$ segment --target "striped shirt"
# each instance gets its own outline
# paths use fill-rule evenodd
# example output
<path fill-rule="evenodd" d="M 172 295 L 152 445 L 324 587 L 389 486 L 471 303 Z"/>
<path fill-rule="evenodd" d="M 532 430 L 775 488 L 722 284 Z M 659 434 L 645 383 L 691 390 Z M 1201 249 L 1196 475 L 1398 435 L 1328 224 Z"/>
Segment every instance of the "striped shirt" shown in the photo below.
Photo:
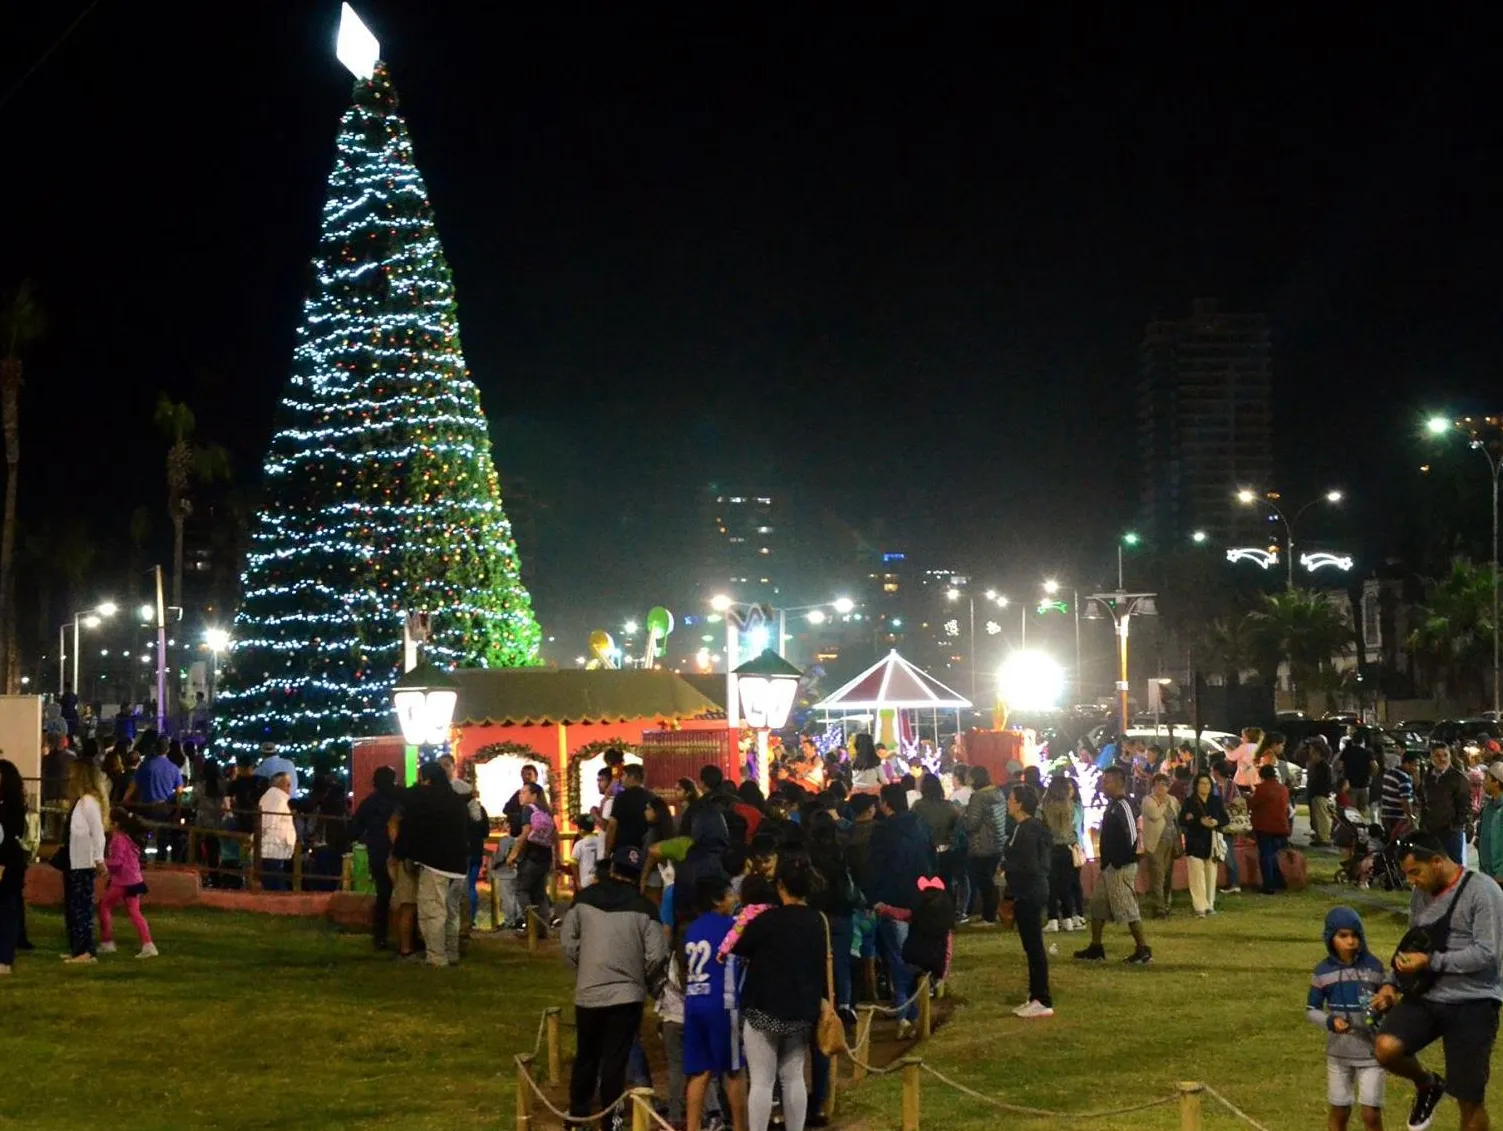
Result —
<path fill-rule="evenodd" d="M 1381 799 L 1381 819 L 1386 825 L 1406 818 L 1406 800 L 1412 806 L 1414 799 L 1414 785 L 1412 777 L 1400 767 L 1395 767 L 1385 773 L 1382 780 Z"/>

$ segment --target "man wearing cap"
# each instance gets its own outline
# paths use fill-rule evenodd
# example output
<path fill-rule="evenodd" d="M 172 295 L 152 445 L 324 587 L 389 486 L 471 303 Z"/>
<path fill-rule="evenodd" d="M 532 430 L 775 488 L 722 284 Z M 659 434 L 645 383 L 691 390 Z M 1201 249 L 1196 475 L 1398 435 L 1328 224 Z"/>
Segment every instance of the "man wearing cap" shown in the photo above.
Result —
<path fill-rule="evenodd" d="M 644 856 L 640 848 L 628 845 L 613 850 L 608 877 L 579 892 L 562 921 L 563 954 L 577 972 L 575 995 L 577 1051 L 570 1082 L 570 1115 L 582 1117 L 611 1106 L 624 1093 L 629 1052 L 641 1026 L 644 1001 L 661 980 L 668 961 L 668 947 L 653 906 L 638 889 Z M 617 1108 L 611 1127 L 625 1126 L 622 1110 Z"/>
<path fill-rule="evenodd" d="M 1478 847 L 1478 871 L 1503 885 L 1503 760 L 1493 762 L 1485 769 L 1483 786 L 1484 800 L 1479 816 Z"/>

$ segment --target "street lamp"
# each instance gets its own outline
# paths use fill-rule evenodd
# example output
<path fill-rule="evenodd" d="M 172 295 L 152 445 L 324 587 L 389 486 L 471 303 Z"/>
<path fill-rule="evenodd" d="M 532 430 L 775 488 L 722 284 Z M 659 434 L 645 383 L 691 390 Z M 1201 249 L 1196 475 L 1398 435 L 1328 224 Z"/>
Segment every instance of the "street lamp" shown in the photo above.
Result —
<path fill-rule="evenodd" d="M 1454 431 L 1466 434 L 1470 448 L 1481 453 L 1488 463 L 1492 481 L 1492 546 L 1491 561 L 1492 583 L 1493 660 L 1493 711 L 1496 716 L 1503 708 L 1500 683 L 1499 568 L 1499 495 L 1500 473 L 1503 469 L 1503 417 L 1491 416 L 1479 418 L 1465 417 L 1450 421 L 1438 416 L 1427 420 L 1427 431 L 1438 436 Z M 1483 441 L 1482 434 L 1484 429 L 1490 430 L 1491 441 Z"/>
<path fill-rule="evenodd" d="M 1119 676 L 1116 687 L 1119 699 L 1119 734 L 1124 733 L 1128 726 L 1128 694 L 1129 690 L 1128 667 L 1129 626 L 1133 614 L 1143 616 L 1156 615 L 1156 593 L 1128 593 L 1120 589 L 1114 592 L 1091 594 L 1085 598 L 1091 603 L 1083 614 L 1085 619 L 1101 619 L 1103 611 L 1112 618 L 1118 638 Z"/>
<path fill-rule="evenodd" d="M 409 746 L 440 745 L 447 743 L 457 701 L 457 684 L 452 677 L 425 661 L 420 661 L 418 665 L 398 678 L 393 688 L 393 708 L 397 716 L 403 738 Z"/>
<path fill-rule="evenodd" d="M 217 695 L 217 671 L 218 655 L 230 648 L 231 638 L 227 629 L 216 627 L 210 627 L 205 630 L 203 636 L 204 643 L 211 653 L 211 669 L 209 702 L 214 702 Z"/>
<path fill-rule="evenodd" d="M 968 654 L 971 673 L 971 698 L 973 703 L 977 701 L 977 667 L 975 621 L 975 597 L 968 587 L 964 594 L 958 586 L 953 585 L 945 591 L 946 599 L 953 602 L 959 600 L 963 594 L 968 600 L 969 619 Z M 1009 599 L 994 589 L 987 589 L 984 594 L 985 599 L 991 602 L 998 608 L 1006 608 L 1009 604 Z M 1026 625 L 1027 609 L 1025 604 L 1021 609 L 1023 638 L 1026 644 Z"/>
<path fill-rule="evenodd" d="M 839 597 L 830 601 L 807 605 L 776 608 L 777 616 L 777 638 L 775 650 L 779 656 L 786 657 L 786 614 L 803 612 L 809 615 L 805 618 L 812 624 L 822 624 L 828 618 L 825 609 L 832 608 L 839 614 L 850 614 L 855 607 L 855 603 L 850 597 Z"/>
<path fill-rule="evenodd" d="M 782 729 L 787 723 L 802 672 L 768 648 L 758 656 L 734 669 L 731 674 L 746 723 L 755 730 L 757 745 L 757 777 L 764 793 L 770 792 L 769 731 Z"/>
<path fill-rule="evenodd" d="M 1294 570 L 1295 554 L 1294 529 L 1300 518 L 1312 507 L 1322 502 L 1334 505 L 1344 500 L 1344 494 L 1339 490 L 1329 490 L 1319 497 L 1304 504 L 1290 517 L 1280 505 L 1281 495 L 1277 492 L 1271 491 L 1260 494 L 1248 488 L 1242 488 L 1236 492 L 1236 499 L 1244 505 L 1264 505 L 1283 523 L 1286 536 L 1284 551 L 1286 558 L 1286 589 L 1294 589 Z"/>
<path fill-rule="evenodd" d="M 118 610 L 116 603 L 107 599 L 91 609 L 75 612 L 72 617 L 72 684 L 75 694 L 79 694 L 79 647 L 80 625 L 91 629 L 99 627 L 102 618 L 113 616 Z M 64 673 L 66 656 L 65 635 L 68 625 L 65 621 L 59 628 L 59 696 L 63 694 L 66 684 Z"/>
<path fill-rule="evenodd" d="M 1141 540 L 1137 533 L 1129 531 L 1121 536 L 1118 542 L 1117 549 L 1118 579 L 1118 590 L 1125 588 L 1124 577 L 1124 570 L 1123 547 L 1137 547 Z"/>

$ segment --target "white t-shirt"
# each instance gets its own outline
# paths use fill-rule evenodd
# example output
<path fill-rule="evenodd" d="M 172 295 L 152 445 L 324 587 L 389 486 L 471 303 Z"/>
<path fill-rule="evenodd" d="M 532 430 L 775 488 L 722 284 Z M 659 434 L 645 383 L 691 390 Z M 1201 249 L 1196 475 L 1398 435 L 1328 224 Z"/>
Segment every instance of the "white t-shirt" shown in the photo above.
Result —
<path fill-rule="evenodd" d="M 603 849 L 603 835 L 597 831 L 577 840 L 573 848 L 573 859 L 578 868 L 580 889 L 582 890 L 596 882 L 596 871 Z"/>
<path fill-rule="evenodd" d="M 959 786 L 954 789 L 950 796 L 950 800 L 957 806 L 964 809 L 968 804 L 972 796 L 973 792 L 972 788 L 968 786 Z"/>

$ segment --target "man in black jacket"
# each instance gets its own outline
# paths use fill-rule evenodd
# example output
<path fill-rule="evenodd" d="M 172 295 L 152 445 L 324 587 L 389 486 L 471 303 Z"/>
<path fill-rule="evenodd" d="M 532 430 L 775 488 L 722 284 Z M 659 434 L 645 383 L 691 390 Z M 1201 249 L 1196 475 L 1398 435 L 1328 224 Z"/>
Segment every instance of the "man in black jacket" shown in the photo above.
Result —
<path fill-rule="evenodd" d="M 1073 956 L 1081 961 L 1105 961 L 1106 954 L 1101 941 L 1107 919 L 1127 925 L 1135 942 L 1135 951 L 1123 961 L 1130 964 L 1145 965 L 1152 961 L 1152 952 L 1145 939 L 1135 889 L 1137 865 L 1137 830 L 1136 819 L 1125 796 L 1125 776 L 1119 767 L 1108 767 L 1100 776 L 1097 789 L 1107 800 L 1100 828 L 1100 873 L 1090 898 L 1091 944 Z"/>
<path fill-rule="evenodd" d="M 450 900 L 450 887 L 457 886 L 462 893 L 468 866 L 468 800 L 453 790 L 444 768 L 434 761 L 421 766 L 419 784 L 408 790 L 398 813 L 391 819 L 396 828 L 392 857 L 416 865 L 417 881 L 416 906 L 418 923 L 430 965 L 445 966 L 459 962 L 459 899 Z"/>
<path fill-rule="evenodd" d="M 1452 753 L 1449 744 L 1437 741 L 1430 744 L 1431 769 L 1424 774 L 1420 789 L 1420 829 L 1439 838 L 1453 861 L 1465 867 L 1464 849 L 1467 831 L 1472 819 L 1470 786 L 1466 775 L 1452 763 Z"/>
<path fill-rule="evenodd" d="M 1048 963 L 1042 931 L 1048 896 L 1048 881 L 1053 840 L 1046 826 L 1035 818 L 1040 799 L 1037 789 L 1025 784 L 1011 787 L 1007 803 L 1015 825 L 1004 855 L 1007 884 L 1013 895 L 1016 927 L 1027 958 L 1029 975 L 1029 999 L 1013 1011 L 1017 1016 L 1027 1019 L 1039 1019 L 1054 1016 L 1048 982 Z"/>

